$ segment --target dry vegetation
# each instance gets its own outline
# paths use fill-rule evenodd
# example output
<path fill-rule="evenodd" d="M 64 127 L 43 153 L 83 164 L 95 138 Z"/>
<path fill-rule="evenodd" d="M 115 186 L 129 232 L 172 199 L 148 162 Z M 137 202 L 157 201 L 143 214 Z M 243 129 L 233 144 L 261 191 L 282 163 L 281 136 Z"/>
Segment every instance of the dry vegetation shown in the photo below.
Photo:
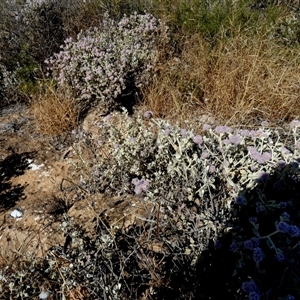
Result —
<path fill-rule="evenodd" d="M 240 125 L 257 125 L 258 121 L 265 120 L 275 124 L 278 120 L 289 121 L 300 115 L 300 87 L 299 82 L 300 60 L 298 48 L 294 49 L 287 48 L 265 34 L 261 33 L 253 37 L 240 33 L 233 37 L 220 39 L 215 47 L 211 49 L 209 44 L 200 35 L 195 35 L 186 39 L 182 50 L 182 54 L 177 57 L 169 59 L 160 65 L 158 73 L 154 78 L 154 82 L 144 91 L 145 100 L 144 105 L 154 111 L 156 115 L 183 120 L 199 116 L 203 114 L 214 115 L 221 124 Z"/>
<path fill-rule="evenodd" d="M 208 287 L 216 275 L 220 283 L 220 291 L 229 299 L 255 299 L 240 286 L 255 273 L 262 288 L 262 299 L 292 300 L 288 293 L 300 296 L 299 262 L 291 263 L 291 274 L 279 268 L 279 273 L 271 271 L 274 248 L 266 250 L 270 278 L 284 286 L 268 298 L 263 288 L 268 286 L 260 270 L 247 255 L 243 257 L 250 267 L 234 278 L 229 288 L 224 282 L 241 270 L 234 265 L 239 260 L 228 250 L 232 236 L 240 238 L 241 245 L 254 235 L 248 221 L 256 212 L 255 200 L 270 197 L 270 214 L 266 214 L 269 224 L 260 226 L 270 234 L 285 204 L 295 226 L 300 226 L 299 217 L 293 212 L 299 209 L 299 170 L 290 151 L 300 152 L 299 131 L 300 123 L 286 129 L 287 123 L 300 117 L 300 39 L 298 1 L 272 1 L 246 0 L 232 1 L 136 0 L 74 1 L 72 6 L 70 0 L 46 0 L 53 5 L 32 9 L 26 18 L 32 18 L 32 26 L 19 28 L 10 36 L 21 41 L 7 48 L 4 30 L 0 26 L 0 48 L 4 52 L 0 59 L 0 70 L 5 70 L 0 78 L 0 95 L 11 95 L 8 75 L 19 81 L 19 98 L 25 100 L 35 120 L 36 132 L 50 139 L 68 135 L 71 141 L 63 155 L 64 160 L 70 155 L 72 167 L 60 185 L 60 197 L 53 196 L 53 206 L 60 213 L 61 230 L 66 238 L 65 245 L 56 245 L 40 259 L 17 252 L 2 273 L 14 284 L 5 286 L 0 292 L 4 299 L 32 299 L 47 290 L 52 291 L 45 299 L 148 299 L 219 299 L 218 290 L 211 291 Z M 93 130 L 86 132 L 82 129 L 86 124 L 84 118 L 89 111 L 82 111 L 70 86 L 61 87 L 55 82 L 43 61 L 61 50 L 58 46 L 65 37 L 76 37 L 79 32 L 98 25 L 106 10 L 118 21 L 126 14 L 146 11 L 161 19 L 169 28 L 169 41 L 163 40 L 160 45 L 158 58 L 149 84 L 133 91 L 127 90 L 117 100 L 128 101 L 134 115 L 126 116 L 99 106 L 91 115 Z M 255 164 L 270 177 L 255 190 L 245 189 L 240 193 L 249 199 L 248 206 L 233 204 L 229 213 L 224 208 L 232 200 L 232 186 L 249 175 L 254 165 L 245 144 L 239 148 L 239 142 L 232 142 L 231 149 L 221 138 L 226 137 L 249 142 L 254 134 L 254 146 L 262 149 L 252 155 L 260 160 L 271 154 L 286 160 L 286 164 L 271 172 L 256 160 Z M 132 194 L 134 180 L 145 193 L 148 187 L 142 173 L 151 165 L 149 180 L 160 177 L 165 186 L 156 186 L 162 200 Z M 93 221 L 88 235 L 84 224 L 79 224 L 69 210 L 78 204 L 83 209 L 90 209 Z M 189 174 L 193 166 L 206 179 L 191 178 L 208 188 L 202 198 L 194 195 L 187 201 L 193 188 Z M 300 235 L 300 230 L 298 235 L 291 233 L 288 244 L 282 236 L 274 241 L 294 259 L 300 252 L 290 246 Z M 220 126 L 216 132 L 209 131 L 215 144 L 204 139 L 203 125 L 207 122 L 213 125 L 227 125 L 233 128 Z M 208 162 L 199 149 L 205 144 L 210 153 L 220 152 Z M 232 134 L 231 129 L 243 127 L 259 129 L 253 132 Z M 223 238 L 226 255 L 218 255 L 217 238 Z M 225 226 L 239 228 L 239 232 L 227 235 Z M 7 28 L 12 31 L 18 22 L 7 21 Z M 144 162 L 137 176 L 131 168 Z M 276 182 L 282 183 L 277 195 L 272 192 Z M 117 152 L 120 143 L 127 146 L 128 152 Z M 223 161 L 217 155 L 223 156 L 232 164 L 223 168 Z M 183 164 L 185 168 L 185 185 L 179 174 Z M 50 37 L 44 48 L 39 49 L 40 40 Z M 280 131 L 283 140 L 269 130 L 274 127 Z M 105 205 L 99 201 L 103 194 L 108 195 Z M 218 219 L 215 211 L 224 211 L 224 215 Z M 233 217 L 225 225 L 221 221 L 229 216 Z M 261 128 L 266 131 L 257 139 Z M 204 173 L 197 168 L 202 162 Z M 261 126 L 261 121 L 269 121 L 266 126 Z M 158 145 L 159 133 L 163 146 Z M 71 247 L 67 242 L 69 235 L 72 242 Z M 155 157 L 161 159 L 156 166 Z M 246 156 L 249 165 L 244 166 Z M 226 266 L 218 269 L 217 264 Z M 28 35 L 22 35 L 28 28 Z M 159 166 L 160 173 L 154 173 Z M 79 72 L 78 78 L 85 77 Z"/>
<path fill-rule="evenodd" d="M 174 57 L 162 58 L 157 68 L 151 84 L 141 91 L 144 99 L 140 106 L 145 110 L 151 110 L 157 116 L 182 122 L 188 119 L 192 121 L 203 115 L 213 116 L 220 123 L 230 125 L 258 125 L 260 121 L 264 120 L 274 124 L 279 121 L 289 122 L 300 115 L 300 87 L 299 83 L 300 59 L 298 48 L 289 49 L 262 33 L 254 37 L 241 34 L 236 36 L 219 40 L 217 45 L 212 49 L 207 41 L 199 35 L 186 37 L 182 47 L 182 53 Z M 76 126 L 78 113 L 75 108 L 75 103 L 70 96 L 61 95 L 52 88 L 42 94 L 35 95 L 32 106 L 39 130 L 47 134 L 58 134 Z"/>
<path fill-rule="evenodd" d="M 35 118 L 36 128 L 38 132 L 49 135 L 58 135 L 63 134 L 69 132 L 77 126 L 78 116 L 78 109 L 76 109 L 76 103 L 69 92 L 59 93 L 49 86 L 47 86 L 42 92 L 36 93 L 33 95 L 30 106 L 34 117 Z"/>

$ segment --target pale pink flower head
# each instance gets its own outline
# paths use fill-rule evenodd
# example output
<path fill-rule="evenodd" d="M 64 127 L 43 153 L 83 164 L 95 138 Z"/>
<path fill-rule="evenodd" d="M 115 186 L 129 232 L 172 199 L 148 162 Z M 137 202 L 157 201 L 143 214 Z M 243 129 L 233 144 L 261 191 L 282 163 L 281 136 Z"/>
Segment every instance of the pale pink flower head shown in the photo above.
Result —
<path fill-rule="evenodd" d="M 261 155 L 255 147 L 249 147 L 247 148 L 252 159 L 259 163 L 260 164 L 262 164 L 270 160 L 272 157 L 271 153 L 267 152 L 263 152 Z"/>
<path fill-rule="evenodd" d="M 145 118 L 149 119 L 153 117 L 153 112 L 151 111 L 146 111 L 144 114 L 144 118 Z"/>
<path fill-rule="evenodd" d="M 234 130 L 230 127 L 226 126 L 217 126 L 215 129 L 216 132 L 221 134 L 224 133 L 229 133 L 233 131 Z"/>
<path fill-rule="evenodd" d="M 236 145 L 240 144 L 242 141 L 242 139 L 240 135 L 231 135 L 229 138 L 229 142 Z"/>
<path fill-rule="evenodd" d="M 294 120 L 289 124 L 291 128 L 293 128 L 300 127 L 300 121 L 298 120 Z"/>
<path fill-rule="evenodd" d="M 187 131 L 186 129 L 181 129 L 181 135 L 183 138 L 187 137 L 188 132 Z"/>
<path fill-rule="evenodd" d="M 140 181 L 138 178 L 134 178 L 133 180 L 132 178 L 132 182 L 135 186 L 134 190 L 137 195 L 141 194 L 143 191 L 147 191 L 149 188 L 149 181 L 144 179 L 140 179 Z"/>
<path fill-rule="evenodd" d="M 193 137 L 193 142 L 195 143 L 199 146 L 203 143 L 203 139 L 201 135 L 197 135 Z"/>
<path fill-rule="evenodd" d="M 211 127 L 212 126 L 208 124 L 204 124 L 203 126 L 203 130 L 206 131 L 210 129 Z"/>
<path fill-rule="evenodd" d="M 264 128 L 265 127 L 269 126 L 269 123 L 266 121 L 262 121 L 261 124 Z"/>

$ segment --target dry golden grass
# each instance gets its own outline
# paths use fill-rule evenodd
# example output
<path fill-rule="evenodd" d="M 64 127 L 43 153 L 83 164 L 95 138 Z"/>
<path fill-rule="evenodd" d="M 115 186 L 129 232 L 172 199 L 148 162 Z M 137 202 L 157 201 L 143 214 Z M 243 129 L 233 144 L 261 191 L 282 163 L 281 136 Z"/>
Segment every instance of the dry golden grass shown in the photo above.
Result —
<path fill-rule="evenodd" d="M 152 85 L 144 91 L 145 106 L 159 116 L 165 116 L 181 120 L 205 114 L 211 114 L 220 122 L 233 125 L 250 125 L 257 124 L 257 120 L 280 121 L 287 121 L 300 116 L 300 86 L 299 82 L 300 76 L 300 56 L 299 51 L 285 48 L 266 36 L 260 35 L 249 37 L 239 33 L 236 37 L 220 40 L 213 49 L 198 35 L 189 38 L 184 45 L 182 55 L 178 58 L 168 60 L 161 65 L 158 75 L 154 79 Z"/>
<path fill-rule="evenodd" d="M 258 36 L 254 38 L 245 38 L 242 36 L 238 36 L 225 44 L 221 44 L 215 51 L 212 56 L 212 60 L 208 75 L 203 83 L 203 88 L 205 93 L 205 97 L 209 99 L 206 105 L 207 109 L 215 114 L 221 114 L 230 123 L 243 122 L 248 121 L 252 122 L 258 118 L 269 120 L 289 120 L 300 115 L 300 103 L 299 99 L 300 91 L 299 79 L 300 67 L 299 62 L 300 57 L 298 53 L 289 52 L 274 42 L 267 38 Z"/>
<path fill-rule="evenodd" d="M 189 49 L 190 40 L 185 43 L 184 52 L 180 57 L 174 57 L 161 63 L 157 70 L 156 74 L 153 78 L 152 84 L 142 91 L 145 100 L 143 104 L 148 109 L 154 112 L 154 115 L 160 117 L 165 117 L 169 119 L 175 119 L 182 122 L 186 119 L 192 119 L 193 115 L 204 109 L 203 100 L 203 92 L 201 88 L 201 84 L 205 71 L 200 59 L 209 56 L 207 44 L 203 43 L 199 43 L 199 52 L 204 56 L 199 56 L 195 62 L 192 62 L 194 54 Z"/>
<path fill-rule="evenodd" d="M 33 113 L 35 119 L 36 127 L 37 131 L 49 135 L 56 135 L 63 134 L 71 130 L 76 127 L 78 114 L 75 103 L 75 101 L 68 93 L 60 94 L 50 87 L 47 87 L 45 91 L 35 95 L 31 105 L 31 109 Z"/>

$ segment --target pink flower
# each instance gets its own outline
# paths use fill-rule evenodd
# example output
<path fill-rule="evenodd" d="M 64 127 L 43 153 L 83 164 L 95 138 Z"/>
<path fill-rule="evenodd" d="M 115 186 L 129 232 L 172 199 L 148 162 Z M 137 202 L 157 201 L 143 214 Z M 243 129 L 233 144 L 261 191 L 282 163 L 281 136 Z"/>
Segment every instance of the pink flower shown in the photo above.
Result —
<path fill-rule="evenodd" d="M 147 111 L 144 113 L 144 117 L 150 119 L 152 116 L 153 118 L 153 112 L 151 111 Z"/>
<path fill-rule="evenodd" d="M 203 125 L 203 130 L 206 131 L 210 129 L 212 127 L 210 125 L 206 124 Z"/>
<path fill-rule="evenodd" d="M 241 143 L 242 139 L 239 135 L 231 135 L 229 138 L 230 143 L 237 145 Z"/>
<path fill-rule="evenodd" d="M 193 137 L 193 139 L 194 143 L 195 143 L 200 146 L 203 142 L 202 136 L 201 135 L 197 135 Z"/>
<path fill-rule="evenodd" d="M 219 133 L 228 133 L 232 132 L 233 129 L 231 127 L 225 126 L 217 126 L 215 129 L 216 132 Z"/>
<path fill-rule="evenodd" d="M 270 160 L 272 156 L 271 155 L 269 152 L 263 152 L 261 155 L 255 147 L 248 147 L 248 150 L 252 159 L 256 161 L 260 164 L 264 163 L 269 160 Z"/>
<path fill-rule="evenodd" d="M 184 139 L 187 135 L 187 130 L 185 129 L 181 129 L 181 134 Z"/>
<path fill-rule="evenodd" d="M 132 178 L 132 182 L 135 186 L 135 189 L 134 190 L 137 195 L 141 194 L 143 191 L 147 191 L 149 187 L 149 181 L 144 179 L 139 180 L 138 178 L 134 178 L 133 180 Z"/>
<path fill-rule="evenodd" d="M 300 121 L 298 120 L 294 120 L 289 124 L 291 128 L 293 128 L 300 127 Z"/>

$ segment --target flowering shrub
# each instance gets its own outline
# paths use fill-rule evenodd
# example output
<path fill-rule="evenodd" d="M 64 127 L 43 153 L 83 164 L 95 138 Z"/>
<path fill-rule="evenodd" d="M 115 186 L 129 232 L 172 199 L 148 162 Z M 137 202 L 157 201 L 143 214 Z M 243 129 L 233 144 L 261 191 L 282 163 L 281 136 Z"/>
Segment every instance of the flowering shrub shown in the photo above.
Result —
<path fill-rule="evenodd" d="M 124 16 L 118 23 L 110 18 L 106 13 L 100 26 L 96 28 L 92 28 L 84 32 L 79 33 L 76 40 L 68 37 L 61 51 L 46 61 L 52 71 L 53 75 L 61 87 L 67 85 L 71 86 L 76 96 L 79 100 L 88 101 L 95 100 L 100 101 L 104 104 L 112 104 L 114 99 L 121 95 L 126 88 L 133 86 L 140 87 L 147 84 L 150 79 L 151 72 L 156 62 L 158 55 L 157 47 L 162 36 L 166 34 L 165 29 L 161 21 L 149 14 L 141 15 L 136 13 L 128 17 Z"/>
<path fill-rule="evenodd" d="M 103 147 L 108 146 L 111 150 L 109 161 L 102 157 L 100 150 L 97 154 L 97 160 L 92 168 L 103 175 L 95 178 L 99 183 L 99 189 L 133 191 L 132 179 L 136 178 L 147 180 L 149 184 L 145 196 L 150 199 L 162 198 L 173 203 L 177 198 L 193 200 L 222 191 L 232 198 L 227 204 L 229 208 L 231 202 L 243 202 L 244 206 L 248 202 L 239 192 L 245 189 L 252 189 L 269 173 L 281 163 L 289 164 L 298 158 L 300 152 L 299 143 L 299 121 L 292 122 L 290 132 L 294 139 L 290 150 L 284 147 L 284 143 L 278 131 L 273 131 L 267 128 L 255 130 L 238 130 L 225 126 L 218 126 L 214 129 L 208 125 L 204 125 L 204 132 L 202 136 L 191 130 L 183 129 L 164 120 L 153 118 L 152 113 L 146 112 L 143 117 L 130 118 L 125 111 L 116 121 L 113 114 L 108 116 L 103 123 L 99 123 L 100 133 L 103 137 L 102 143 Z M 101 186 L 102 179 L 107 177 L 111 178 L 110 186 Z"/>
<path fill-rule="evenodd" d="M 246 206 L 247 202 L 246 197 L 240 191 L 253 189 L 267 173 L 271 174 L 273 169 L 277 167 L 279 163 L 290 163 L 299 157 L 299 124 L 294 122 L 291 129 L 291 133 L 294 137 L 291 151 L 285 148 L 278 132 L 266 128 L 255 130 L 237 130 L 224 126 L 218 126 L 214 129 L 207 125 L 203 126 L 205 130 L 203 135 L 196 134 L 193 130 L 183 129 L 166 121 L 153 118 L 150 112 L 145 112 L 144 117 L 130 118 L 125 111 L 119 118 L 113 114 L 108 116 L 103 123 L 99 125 L 100 141 L 95 142 L 95 158 L 91 172 L 85 179 L 87 183 L 92 179 L 97 190 L 103 192 L 134 192 L 140 194 L 148 200 L 155 201 L 162 199 L 168 203 L 198 203 L 198 212 L 206 214 L 210 218 L 222 220 L 220 224 L 227 219 L 233 203 L 237 203 Z M 100 149 L 112 149 L 104 156 Z M 259 203 L 257 210 L 265 208 Z M 215 227 L 215 234 L 219 230 Z M 88 141 L 89 145 L 94 142 Z"/>
<path fill-rule="evenodd" d="M 214 241 L 213 251 L 223 251 L 225 246 L 227 253 L 221 256 L 223 262 L 217 265 L 221 268 L 225 260 L 231 261 L 226 269 L 228 273 L 223 279 L 225 288 L 228 288 L 228 280 L 232 280 L 234 286 L 251 299 L 272 299 L 274 291 L 261 290 L 262 286 L 273 287 L 265 275 L 266 271 L 277 284 L 284 268 L 292 264 L 299 252 L 300 222 L 295 211 L 299 211 L 296 188 L 299 181 L 299 167 L 296 161 L 300 158 L 299 135 L 300 122 L 296 120 L 290 123 L 290 127 L 281 131 L 269 129 L 265 122 L 259 130 L 235 129 L 225 126 L 212 127 L 208 124 L 204 124 L 202 136 L 191 129 L 185 129 L 161 119 L 156 119 L 151 112 L 146 112 L 143 116 L 129 117 L 125 111 L 121 116 L 116 113 L 107 116 L 99 125 L 99 140 L 86 139 L 86 143 L 93 151 L 95 159 L 89 166 L 90 172 L 83 174 L 81 183 L 89 192 L 134 193 L 143 199 L 160 205 L 161 219 L 169 220 L 163 228 L 176 227 L 183 245 L 187 245 L 185 241 L 192 237 L 193 246 L 186 246 L 191 265 L 195 264 L 202 255 L 197 249 L 204 249 L 209 246 L 209 241 Z M 201 234 L 195 224 L 203 223 Z M 278 271 L 274 272 L 273 265 L 279 265 Z M 278 198 L 281 192 L 287 201 Z M 294 192 L 294 198 L 292 202 L 288 199 Z M 247 285 L 247 278 L 254 279 Z M 295 266 L 295 274 L 299 274 L 298 270 Z M 222 236 L 226 236 L 226 240 L 222 241 Z M 201 273 L 205 274 L 200 264 Z M 238 292 L 231 289 L 231 293 Z M 87 170 L 86 166 L 81 170 Z M 208 266 L 203 269 L 212 268 Z"/>
<path fill-rule="evenodd" d="M 84 231 L 76 227 L 66 218 L 61 226 L 66 235 L 72 236 L 72 247 L 65 249 L 56 245 L 46 257 L 42 265 L 34 262 L 28 267 L 32 276 L 25 276 L 24 269 L 14 273 L 10 266 L 0 271 L 1 292 L 6 298 L 10 295 L 27 297 L 40 293 L 40 287 L 45 285 L 53 294 L 71 290 L 81 286 L 94 296 L 108 293 L 108 299 L 141 299 L 147 292 L 154 299 L 192 299 L 219 299 L 221 293 L 225 299 L 298 299 L 300 295 L 299 285 L 300 205 L 299 134 L 300 122 L 296 120 L 291 123 L 289 129 L 278 132 L 267 128 L 267 123 L 259 130 L 242 130 L 224 126 L 212 127 L 206 124 L 201 135 L 163 120 L 154 118 L 154 114 L 148 111 L 143 116 L 129 117 L 127 113 L 107 115 L 99 125 L 99 135 L 92 137 L 87 133 L 78 132 L 79 143 L 73 146 L 84 165 L 79 165 L 81 173 L 78 190 L 84 195 L 100 192 L 134 194 L 138 196 L 122 195 L 113 210 L 127 198 L 129 207 L 137 198 L 140 209 L 145 202 L 146 214 L 142 218 L 138 215 L 133 223 L 127 227 L 120 222 L 110 222 L 106 209 L 95 218 L 96 235 L 93 239 Z M 84 141 L 93 154 L 91 159 L 86 160 L 83 151 Z M 264 152 L 272 154 L 262 158 Z M 40 284 L 32 284 L 31 278 Z M 67 264 L 56 263 L 67 260 Z M 214 281 L 217 287 L 210 285 Z"/>

